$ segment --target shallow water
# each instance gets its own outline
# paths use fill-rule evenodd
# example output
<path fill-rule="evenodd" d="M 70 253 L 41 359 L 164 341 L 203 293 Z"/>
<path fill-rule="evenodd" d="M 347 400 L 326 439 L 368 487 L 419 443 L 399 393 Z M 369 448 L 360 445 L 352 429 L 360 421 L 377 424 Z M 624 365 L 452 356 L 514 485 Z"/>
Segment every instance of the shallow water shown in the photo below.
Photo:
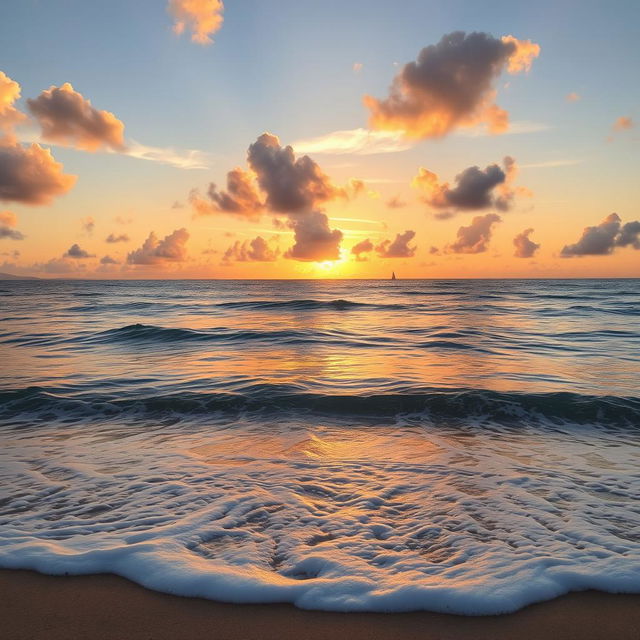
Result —
<path fill-rule="evenodd" d="M 0 282 L 0 566 L 30 568 L 50 573 L 112 571 L 159 590 L 239 602 L 291 601 L 301 607 L 346 610 L 433 610 L 463 613 L 498 613 L 577 589 L 640 592 L 640 357 L 640 281 L 372 281 Z"/>

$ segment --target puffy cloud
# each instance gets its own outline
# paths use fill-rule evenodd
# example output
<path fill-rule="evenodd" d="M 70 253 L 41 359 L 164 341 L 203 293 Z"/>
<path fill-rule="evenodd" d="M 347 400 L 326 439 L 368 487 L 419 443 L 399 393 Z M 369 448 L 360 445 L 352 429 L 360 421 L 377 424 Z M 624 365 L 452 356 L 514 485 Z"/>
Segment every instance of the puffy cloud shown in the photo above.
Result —
<path fill-rule="evenodd" d="M 222 0 L 169 0 L 168 10 L 174 19 L 174 32 L 179 36 L 187 29 L 192 30 L 191 40 L 195 43 L 206 45 L 213 43 L 211 36 L 222 27 L 224 6 Z"/>
<path fill-rule="evenodd" d="M 127 261 L 130 264 L 141 265 L 157 265 L 175 262 L 184 262 L 187 258 L 186 243 L 190 237 L 188 232 L 184 227 L 175 231 L 160 241 L 152 231 L 140 248 L 128 254 Z"/>
<path fill-rule="evenodd" d="M 414 230 L 408 230 L 401 234 L 399 233 L 393 241 L 385 240 L 375 247 L 376 252 L 382 257 L 387 258 L 406 258 L 413 257 L 417 248 L 416 246 L 408 246 L 416 234 Z"/>
<path fill-rule="evenodd" d="M 84 272 L 87 265 L 66 259 L 64 258 L 54 258 L 45 263 L 37 263 L 32 266 L 30 270 L 37 272 L 42 272 L 52 274 L 64 274 L 80 272 Z"/>
<path fill-rule="evenodd" d="M 367 258 L 361 254 L 369 253 L 373 251 L 374 247 L 373 243 L 368 239 L 363 240 L 352 247 L 351 252 L 352 255 L 355 255 L 356 261 L 361 262 L 367 261 Z"/>
<path fill-rule="evenodd" d="M 330 230 L 327 215 L 319 211 L 311 211 L 291 219 L 290 224 L 294 231 L 295 237 L 295 244 L 283 254 L 288 258 L 303 261 L 331 261 L 340 259 L 340 245 L 343 235 L 341 231 L 336 229 Z"/>
<path fill-rule="evenodd" d="M 624 224 L 621 228 L 620 233 L 616 238 L 616 246 L 624 247 L 631 246 L 635 249 L 640 249 L 640 221 L 635 221 Z"/>
<path fill-rule="evenodd" d="M 81 249 L 81 247 L 76 243 L 74 243 L 63 256 L 63 258 L 67 257 L 77 259 L 84 259 L 89 258 L 94 256 L 90 254 L 85 250 Z"/>
<path fill-rule="evenodd" d="M 618 117 L 612 126 L 614 131 L 620 131 L 627 130 L 633 128 L 634 124 L 632 118 L 627 116 L 622 116 Z"/>
<path fill-rule="evenodd" d="M 8 133 L 12 131 L 14 126 L 24 119 L 24 115 L 14 107 L 14 103 L 19 99 L 21 92 L 21 88 L 19 84 L 7 76 L 4 72 L 0 71 L 0 132 Z"/>
<path fill-rule="evenodd" d="M 102 259 L 101 257 L 100 263 L 103 265 L 112 265 L 119 264 L 117 260 L 108 255 L 105 255 Z"/>
<path fill-rule="evenodd" d="M 15 227 L 18 220 L 16 214 L 10 211 L 6 210 L 4 211 L 0 211 L 0 224 L 7 227 Z"/>
<path fill-rule="evenodd" d="M 90 216 L 88 216 L 88 217 L 82 220 L 81 221 L 82 227 L 85 233 L 89 235 L 91 235 L 92 234 L 95 227 L 95 223 L 94 219 Z"/>
<path fill-rule="evenodd" d="M 569 257 L 591 255 L 610 255 L 616 247 L 625 247 L 630 246 L 636 249 L 640 249 L 640 221 L 634 221 L 622 225 L 620 217 L 616 213 L 612 213 L 595 226 L 589 226 L 584 229 L 581 238 L 574 244 L 564 246 L 560 253 L 560 257 Z"/>
<path fill-rule="evenodd" d="M 371 128 L 380 130 L 401 131 L 409 138 L 421 139 L 442 137 L 459 127 L 471 127 L 484 122 L 492 133 L 503 133 L 508 127 L 508 113 L 493 103 L 495 95 L 494 82 L 505 69 L 510 73 L 527 71 L 540 49 L 538 45 L 509 36 L 498 39 L 484 33 L 453 32 L 444 36 L 439 43 L 422 49 L 416 61 L 406 64 L 395 78 L 386 99 L 380 100 L 365 95 L 364 104 L 371 112 L 369 121 Z"/>
<path fill-rule="evenodd" d="M 208 191 L 209 200 L 204 199 L 195 190 L 191 192 L 189 199 L 197 215 L 205 215 L 218 212 L 232 214 L 247 218 L 251 220 L 258 220 L 265 206 L 257 192 L 253 176 L 248 172 L 240 168 L 236 168 L 227 173 L 227 191 L 219 191 L 214 183 L 210 184 Z"/>
<path fill-rule="evenodd" d="M 256 175 L 259 186 L 266 194 L 265 204 L 271 211 L 292 214 L 308 211 L 327 201 L 343 196 L 343 192 L 332 185 L 330 179 L 310 157 L 306 155 L 296 158 L 291 146 L 281 147 L 278 137 L 265 132 L 248 149 L 248 164 Z"/>
<path fill-rule="evenodd" d="M 534 242 L 527 237 L 535 230 L 533 228 L 529 228 L 515 236 L 513 242 L 515 249 L 514 256 L 520 258 L 530 258 L 534 256 L 536 251 L 540 248 L 540 244 Z"/>
<path fill-rule="evenodd" d="M 487 246 L 491 238 L 493 225 L 501 221 L 500 215 L 495 214 L 486 214 L 486 215 L 474 217 L 469 226 L 462 226 L 458 229 L 456 241 L 452 244 L 447 246 L 447 252 L 452 253 L 459 253 L 474 254 L 483 252 L 487 250 Z"/>
<path fill-rule="evenodd" d="M 121 242 L 128 242 L 130 239 L 127 234 L 118 234 L 110 233 L 105 240 L 105 242 L 113 244 Z"/>
<path fill-rule="evenodd" d="M 253 176 L 242 169 L 235 169 L 227 175 L 227 191 L 218 191 L 214 184 L 210 186 L 207 200 L 196 191 L 191 191 L 190 200 L 196 215 L 220 212 L 243 216 L 249 219 L 256 219 L 265 211 L 274 214 L 285 214 L 288 219 L 285 226 L 295 232 L 295 244 L 285 253 L 285 257 L 306 261 L 335 260 L 339 258 L 339 247 L 343 233 L 329 228 L 327 216 L 318 208 L 324 203 L 337 198 L 345 198 L 364 190 L 364 184 L 357 180 L 351 182 L 347 188 L 336 188 L 316 162 L 307 156 L 296 157 L 291 146 L 282 147 L 277 137 L 266 132 L 248 147 L 247 160 Z M 257 188 L 253 185 L 254 175 Z"/>
<path fill-rule="evenodd" d="M 352 64 L 352 69 L 354 73 L 360 73 L 362 70 L 364 65 L 362 64 L 364 63 L 356 62 Z"/>
<path fill-rule="evenodd" d="M 9 142 L 0 145 L 0 200 L 18 202 L 35 205 L 50 203 L 55 196 L 61 195 L 70 190 L 76 181 L 77 177 L 72 175 L 63 174 L 63 165 L 55 160 L 49 150 L 35 144 L 26 147 Z"/>
<path fill-rule="evenodd" d="M 519 40 L 511 35 L 501 37 L 502 42 L 514 45 L 515 51 L 508 57 L 508 72 L 511 74 L 516 74 L 523 71 L 527 72 L 530 70 L 533 60 L 539 56 L 540 50 L 540 46 L 528 40 Z"/>
<path fill-rule="evenodd" d="M 259 236 L 251 240 L 242 242 L 237 241 L 226 250 L 223 257 L 223 262 L 249 262 L 253 261 L 260 262 L 274 262 L 278 257 L 280 251 L 276 248 L 271 248 L 268 242 Z"/>
<path fill-rule="evenodd" d="M 19 231 L 15 229 L 18 220 L 16 214 L 10 211 L 6 210 L 4 211 L 0 211 L 0 239 L 6 238 L 16 240 L 23 240 L 25 236 Z"/>
<path fill-rule="evenodd" d="M 18 230 L 14 229 L 1 225 L 0 226 L 0 239 L 6 238 L 16 240 L 23 240 L 25 237 L 23 233 Z"/>
<path fill-rule="evenodd" d="M 531 195 L 528 189 L 512 186 L 518 171 L 515 161 L 511 156 L 505 156 L 502 169 L 496 164 L 489 165 L 483 170 L 476 166 L 469 167 L 455 177 L 455 186 L 451 187 L 448 182 L 441 182 L 437 174 L 421 167 L 411 184 L 425 193 L 422 199 L 434 209 L 447 210 L 435 215 L 440 219 L 452 218 L 453 213 L 464 210 L 477 210 L 492 207 L 505 211 L 509 209 L 516 194 Z"/>
<path fill-rule="evenodd" d="M 110 112 L 94 108 L 90 101 L 74 90 L 70 83 L 65 83 L 60 87 L 53 86 L 41 93 L 37 98 L 27 100 L 28 108 L 41 127 L 43 140 L 70 146 L 89 151 L 96 151 L 102 148 L 108 148 L 121 152 L 126 149 L 124 142 L 124 124 Z"/>
<path fill-rule="evenodd" d="M 390 199 L 386 201 L 386 206 L 390 209 L 397 209 L 402 208 L 406 206 L 406 202 L 404 202 L 399 196 L 395 196 L 390 198 Z"/>
<path fill-rule="evenodd" d="M 568 102 L 576 102 L 580 100 L 581 100 L 581 96 L 577 93 L 575 92 L 571 92 L 565 96 L 565 100 Z"/>

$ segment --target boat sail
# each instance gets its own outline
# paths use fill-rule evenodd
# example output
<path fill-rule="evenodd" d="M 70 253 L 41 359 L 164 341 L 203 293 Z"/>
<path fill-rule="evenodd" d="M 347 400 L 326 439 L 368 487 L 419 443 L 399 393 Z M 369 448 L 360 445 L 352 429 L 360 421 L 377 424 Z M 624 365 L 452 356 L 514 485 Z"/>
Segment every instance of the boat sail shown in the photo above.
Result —
<path fill-rule="evenodd" d="M 395 273 L 396 272 L 392 272 L 391 280 L 395 280 L 397 279 Z"/>

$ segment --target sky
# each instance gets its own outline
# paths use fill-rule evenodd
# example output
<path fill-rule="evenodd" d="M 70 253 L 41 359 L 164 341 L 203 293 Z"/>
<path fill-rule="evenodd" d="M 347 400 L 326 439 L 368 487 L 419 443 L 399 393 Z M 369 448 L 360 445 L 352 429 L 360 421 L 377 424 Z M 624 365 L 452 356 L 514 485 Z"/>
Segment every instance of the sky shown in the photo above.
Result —
<path fill-rule="evenodd" d="M 640 48 L 637 37 L 640 5 L 636 0 L 553 2 L 436 1 L 187 0 L 4 0 L 0 6 L 0 272 L 41 277 L 122 278 L 388 278 L 394 271 L 400 278 L 640 277 L 640 183 L 638 176 L 640 141 Z"/>

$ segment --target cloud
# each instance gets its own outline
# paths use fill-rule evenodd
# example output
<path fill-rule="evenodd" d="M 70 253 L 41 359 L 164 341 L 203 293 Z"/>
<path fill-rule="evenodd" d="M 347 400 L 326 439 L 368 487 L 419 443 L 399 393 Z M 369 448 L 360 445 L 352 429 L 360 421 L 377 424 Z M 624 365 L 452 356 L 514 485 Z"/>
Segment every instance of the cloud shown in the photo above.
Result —
<path fill-rule="evenodd" d="M 265 206 L 271 211 L 291 214 L 310 210 L 325 202 L 344 195 L 341 191 L 332 185 L 330 180 L 317 164 L 307 155 L 296 157 L 291 146 L 281 147 L 278 137 L 265 132 L 248 149 L 248 164 L 256 175 L 259 186 L 266 194 Z"/>
<path fill-rule="evenodd" d="M 356 63 L 353 63 L 352 68 L 353 72 L 356 73 L 356 74 L 361 72 L 363 68 L 363 63 L 358 62 L 354 62 Z"/>
<path fill-rule="evenodd" d="M 352 182 L 347 188 L 337 188 L 316 162 L 306 155 L 296 157 L 291 146 L 281 146 L 279 139 L 272 134 L 264 133 L 248 148 L 247 157 L 250 173 L 238 167 L 227 174 L 227 191 L 219 191 L 214 184 L 210 184 L 207 200 L 195 190 L 190 193 L 190 202 L 196 214 L 224 213 L 241 216 L 251 220 L 258 220 L 263 213 L 287 215 L 285 227 L 294 231 L 295 243 L 284 255 L 289 258 L 306 261 L 314 260 L 319 261 L 338 259 L 342 232 L 329 229 L 327 216 L 320 210 L 323 204 L 334 199 L 346 198 L 364 189 L 364 185 L 359 181 Z"/>
<path fill-rule="evenodd" d="M 501 221 L 500 215 L 491 213 L 481 216 L 475 216 L 469 226 L 462 226 L 458 229 L 456 241 L 452 244 L 448 245 L 446 249 L 448 253 L 456 253 L 473 254 L 485 252 L 488 244 L 491 238 L 493 225 Z"/>
<path fill-rule="evenodd" d="M 336 229 L 330 230 L 327 215 L 319 211 L 312 211 L 291 219 L 290 223 L 295 235 L 295 244 L 285 252 L 284 257 L 301 261 L 334 261 L 340 259 L 340 245 L 343 235 L 341 231 Z"/>
<path fill-rule="evenodd" d="M 188 170 L 209 168 L 208 153 L 199 150 L 191 149 L 182 150 L 171 147 L 157 147 L 146 145 L 130 140 L 124 153 L 130 157 L 146 160 L 168 165 L 176 168 Z"/>
<path fill-rule="evenodd" d="M 124 124 L 110 112 L 94 108 L 90 101 L 74 90 L 70 83 L 65 83 L 60 87 L 51 86 L 36 98 L 27 100 L 28 108 L 41 127 L 42 137 L 45 141 L 73 147 L 88 151 L 95 151 L 106 148 L 119 152 L 125 151 L 124 134 Z"/>
<path fill-rule="evenodd" d="M 397 209 L 405 207 L 407 203 L 402 200 L 399 196 L 395 196 L 390 198 L 390 199 L 386 201 L 386 206 L 390 209 Z"/>
<path fill-rule="evenodd" d="M 511 35 L 501 37 L 502 42 L 506 44 L 512 44 L 516 47 L 514 53 L 509 56 L 508 61 L 508 72 L 511 74 L 517 74 L 521 72 L 527 72 L 530 70 L 533 60 L 539 56 L 540 50 L 540 46 L 528 40 L 519 40 Z"/>
<path fill-rule="evenodd" d="M 447 219 L 457 212 L 467 210 L 477 210 L 493 207 L 505 211 L 509 209 L 517 193 L 530 195 L 529 191 L 521 187 L 513 189 L 512 185 L 518 171 L 515 161 L 511 156 L 505 156 L 502 169 L 496 164 L 489 165 L 483 170 L 476 166 L 468 167 L 455 177 L 455 186 L 451 188 L 448 182 L 441 182 L 437 174 L 421 167 L 411 186 L 420 189 L 424 194 L 423 199 L 430 207 L 444 211 L 436 214 L 437 219 Z"/>
<path fill-rule="evenodd" d="M 414 230 L 408 230 L 401 234 L 397 234 L 393 242 L 389 240 L 385 240 L 375 247 L 376 252 L 382 257 L 387 258 L 406 258 L 413 257 L 417 248 L 416 246 L 411 247 L 408 243 L 412 241 L 416 234 Z"/>
<path fill-rule="evenodd" d="M 66 259 L 64 258 L 54 258 L 45 263 L 37 263 L 32 266 L 29 271 L 49 273 L 50 274 L 64 274 L 82 272 L 86 272 L 86 265 L 75 261 Z"/>
<path fill-rule="evenodd" d="M 119 262 L 110 256 L 109 255 L 105 255 L 102 259 L 101 257 L 100 263 L 103 265 L 112 265 L 119 264 Z"/>
<path fill-rule="evenodd" d="M 640 221 L 635 221 L 624 224 L 621 229 L 620 233 L 616 238 L 616 246 L 624 247 L 631 246 L 636 250 L 640 249 Z"/>
<path fill-rule="evenodd" d="M 128 254 L 126 263 L 138 265 L 159 265 L 167 263 L 173 263 L 184 262 L 187 258 L 186 243 L 190 237 L 188 232 L 185 228 L 181 228 L 166 236 L 160 241 L 152 231 L 140 248 Z"/>
<path fill-rule="evenodd" d="M 568 102 L 576 102 L 581 100 L 581 96 L 577 93 L 575 92 L 571 92 L 565 96 L 565 100 Z"/>
<path fill-rule="evenodd" d="M 5 239 L 22 240 L 26 237 L 21 232 L 13 228 L 12 229 L 12 225 L 4 224 L 0 219 L 0 239 Z M 0 218 L 2 214 L 0 211 Z"/>
<path fill-rule="evenodd" d="M 386 99 L 380 100 L 366 95 L 363 102 L 370 111 L 369 125 L 372 129 L 403 132 L 408 138 L 421 139 L 442 137 L 460 127 L 473 127 L 483 122 L 492 133 L 502 133 L 508 129 L 508 114 L 493 102 L 495 95 L 494 82 L 505 69 L 511 74 L 529 70 L 532 61 L 540 52 L 539 46 L 529 41 L 519 41 L 511 35 L 498 39 L 484 33 L 453 32 L 444 36 L 439 43 L 422 49 L 416 61 L 406 64 L 395 78 Z"/>
<path fill-rule="evenodd" d="M 179 36 L 188 28 L 192 33 L 191 38 L 192 42 L 204 45 L 212 44 L 213 40 L 210 36 L 217 32 L 222 27 L 224 6 L 222 0 L 169 0 L 168 11 L 174 19 L 173 31 Z"/>
<path fill-rule="evenodd" d="M 0 223 L 4 226 L 14 228 L 17 224 L 18 219 L 16 214 L 7 210 L 3 210 L 5 211 L 0 211 Z"/>
<path fill-rule="evenodd" d="M 529 258 L 533 257 L 536 251 L 540 248 L 540 244 L 537 244 L 529 239 L 529 235 L 535 230 L 533 228 L 529 228 L 515 236 L 513 242 L 515 249 L 514 256 L 520 258 Z"/>
<path fill-rule="evenodd" d="M 0 132 L 8 133 L 12 131 L 14 126 L 25 119 L 25 115 L 16 109 L 13 105 L 20 97 L 21 93 L 21 88 L 19 84 L 7 76 L 4 72 L 0 71 Z"/>
<path fill-rule="evenodd" d="M 193 190 L 188 198 L 197 215 L 205 215 L 218 212 L 236 215 L 252 220 L 258 220 L 265 206 L 257 191 L 253 175 L 240 168 L 235 168 L 227 173 L 227 191 L 219 191 L 214 183 L 210 183 L 207 193 L 209 200 L 204 199 L 197 191 Z"/>
<path fill-rule="evenodd" d="M 95 256 L 90 254 L 85 250 L 81 249 L 81 247 L 76 243 L 74 243 L 63 256 L 63 258 L 84 259 L 90 258 Z"/>
<path fill-rule="evenodd" d="M 258 235 L 257 237 L 249 241 L 247 240 L 243 242 L 237 241 L 226 250 L 223 257 L 223 262 L 272 262 L 278 259 L 279 253 L 279 249 L 270 247 L 268 242 Z"/>
<path fill-rule="evenodd" d="M 368 155 L 399 152 L 411 148 L 412 143 L 406 140 L 403 132 L 389 131 L 375 131 L 361 128 L 350 130 L 339 130 L 322 136 L 296 141 L 292 145 L 299 153 L 328 154 L 340 155 L 345 154 Z"/>
<path fill-rule="evenodd" d="M 84 232 L 91 236 L 95 227 L 95 222 L 93 217 L 89 216 L 86 218 L 81 220 L 81 224 Z"/>
<path fill-rule="evenodd" d="M 48 204 L 57 196 L 68 192 L 76 182 L 77 176 L 63 174 L 63 165 L 55 160 L 50 151 L 37 144 L 32 144 L 26 147 L 16 143 L 10 143 L 0 144 L 0 201 L 11 201 L 34 205 Z"/>
<path fill-rule="evenodd" d="M 621 116 L 616 119 L 612 126 L 613 131 L 619 131 L 628 130 L 634 127 L 634 123 L 631 117 L 625 116 Z"/>
<path fill-rule="evenodd" d="M 630 246 L 636 250 L 640 249 L 640 221 L 634 221 L 622 225 L 620 217 L 616 213 L 612 213 L 595 226 L 589 226 L 584 229 L 581 238 L 574 244 L 564 246 L 560 253 L 560 257 L 568 257 L 592 255 L 610 255 L 616 247 L 625 247 Z"/>
<path fill-rule="evenodd" d="M 361 262 L 367 261 L 366 257 L 362 256 L 362 254 L 371 252 L 374 248 L 374 246 L 370 239 L 366 238 L 368 239 L 363 240 L 352 247 L 351 252 L 352 255 L 355 255 L 356 261 Z"/>
<path fill-rule="evenodd" d="M 121 242 L 129 242 L 130 238 L 127 234 L 117 234 L 111 233 L 106 237 L 105 242 L 113 244 Z"/>

